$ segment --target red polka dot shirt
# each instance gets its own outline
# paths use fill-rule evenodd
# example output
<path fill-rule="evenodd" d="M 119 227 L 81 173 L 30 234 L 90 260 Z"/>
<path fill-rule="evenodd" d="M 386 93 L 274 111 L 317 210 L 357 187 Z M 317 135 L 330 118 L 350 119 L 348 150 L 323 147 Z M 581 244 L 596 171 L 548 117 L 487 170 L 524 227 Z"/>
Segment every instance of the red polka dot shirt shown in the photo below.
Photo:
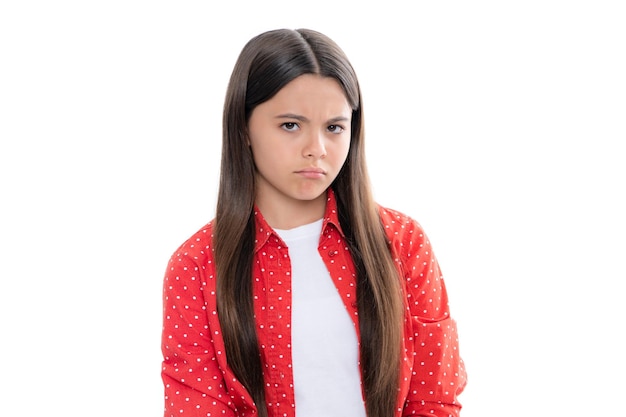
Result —
<path fill-rule="evenodd" d="M 247 417 L 256 415 L 256 408 L 250 396 L 228 366 L 216 308 L 216 276 L 212 248 L 212 223 L 209 223 L 179 247 L 169 261 L 164 280 L 162 351 L 163 355 L 162 373 L 165 395 L 165 416 Z M 398 212 L 380 207 L 380 214 L 391 242 L 394 257 L 402 274 L 406 305 L 399 402 L 396 416 L 458 416 L 461 408 L 458 397 L 465 385 L 466 373 L 459 353 L 456 326 L 449 313 L 447 293 L 441 273 L 427 238 L 418 222 Z M 285 245 L 259 212 L 255 212 L 257 230 L 252 279 L 257 330 L 264 373 L 267 408 L 270 416 L 296 417 L 290 347 L 290 267 Z M 358 338 L 359 331 L 356 301 L 355 270 L 339 224 L 334 194 L 330 191 L 319 244 L 319 252 L 354 323 Z"/>

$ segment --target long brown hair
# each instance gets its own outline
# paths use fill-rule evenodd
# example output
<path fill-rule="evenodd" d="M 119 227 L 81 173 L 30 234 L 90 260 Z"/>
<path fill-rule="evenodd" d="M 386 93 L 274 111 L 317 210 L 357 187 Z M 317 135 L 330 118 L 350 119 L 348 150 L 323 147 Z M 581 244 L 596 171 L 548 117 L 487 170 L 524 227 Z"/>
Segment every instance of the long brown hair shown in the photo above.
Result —
<path fill-rule="evenodd" d="M 247 143 L 247 123 L 252 110 L 258 105 L 270 99 L 289 82 L 302 74 L 315 74 L 336 79 L 342 87 L 352 108 L 351 143 L 346 162 L 332 185 L 337 199 L 339 217 L 357 272 L 357 303 L 360 331 L 360 360 L 367 415 L 371 417 L 386 417 L 394 415 L 398 393 L 403 309 L 399 278 L 371 191 L 364 153 L 363 109 L 360 89 L 356 75 L 346 56 L 336 43 L 319 32 L 303 29 L 295 30 L 281 29 L 263 33 L 250 40 L 242 50 L 233 70 L 226 94 L 223 118 L 223 135 L 221 169 L 214 234 L 215 259 L 217 270 L 217 289 L 218 311 L 229 366 L 254 399 L 261 417 L 267 417 L 262 368 L 253 312 L 252 278 L 253 247 L 255 239 L 255 228 L 253 212 L 255 193 L 255 168 L 251 151 Z"/>

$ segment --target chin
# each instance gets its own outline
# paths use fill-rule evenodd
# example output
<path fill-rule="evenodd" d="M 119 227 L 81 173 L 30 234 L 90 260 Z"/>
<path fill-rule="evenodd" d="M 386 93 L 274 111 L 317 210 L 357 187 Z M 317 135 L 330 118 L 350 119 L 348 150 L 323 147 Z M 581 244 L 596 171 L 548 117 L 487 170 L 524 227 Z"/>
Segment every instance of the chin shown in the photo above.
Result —
<path fill-rule="evenodd" d="M 321 198 L 325 199 L 326 195 L 327 188 L 322 189 L 324 190 L 318 191 L 313 191 L 301 192 L 296 198 L 301 201 L 304 202 L 312 202 L 317 200 Z"/>

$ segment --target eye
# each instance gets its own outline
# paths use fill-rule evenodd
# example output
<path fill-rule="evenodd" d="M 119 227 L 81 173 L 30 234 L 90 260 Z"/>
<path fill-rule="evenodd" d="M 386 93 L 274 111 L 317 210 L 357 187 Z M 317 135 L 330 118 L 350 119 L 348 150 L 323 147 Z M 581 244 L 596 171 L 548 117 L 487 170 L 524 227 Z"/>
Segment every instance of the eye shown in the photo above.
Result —
<path fill-rule="evenodd" d="M 297 123 L 293 122 L 286 122 L 281 125 L 281 126 L 284 130 L 289 131 L 295 131 L 299 129 L 299 127 Z"/>
<path fill-rule="evenodd" d="M 338 125 L 329 125 L 327 129 L 328 129 L 329 132 L 338 134 L 343 132 L 344 130 L 344 128 L 342 126 Z"/>

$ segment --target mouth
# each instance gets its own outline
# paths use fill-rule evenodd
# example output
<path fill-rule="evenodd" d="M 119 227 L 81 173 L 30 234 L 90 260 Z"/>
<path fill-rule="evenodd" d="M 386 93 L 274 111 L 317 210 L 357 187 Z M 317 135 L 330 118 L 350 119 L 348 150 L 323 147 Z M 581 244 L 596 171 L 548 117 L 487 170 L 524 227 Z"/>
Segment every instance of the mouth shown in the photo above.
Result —
<path fill-rule="evenodd" d="M 316 168 L 310 167 L 312 168 L 305 168 L 294 172 L 297 174 L 307 178 L 320 178 L 326 175 L 326 171 L 320 168 Z"/>

